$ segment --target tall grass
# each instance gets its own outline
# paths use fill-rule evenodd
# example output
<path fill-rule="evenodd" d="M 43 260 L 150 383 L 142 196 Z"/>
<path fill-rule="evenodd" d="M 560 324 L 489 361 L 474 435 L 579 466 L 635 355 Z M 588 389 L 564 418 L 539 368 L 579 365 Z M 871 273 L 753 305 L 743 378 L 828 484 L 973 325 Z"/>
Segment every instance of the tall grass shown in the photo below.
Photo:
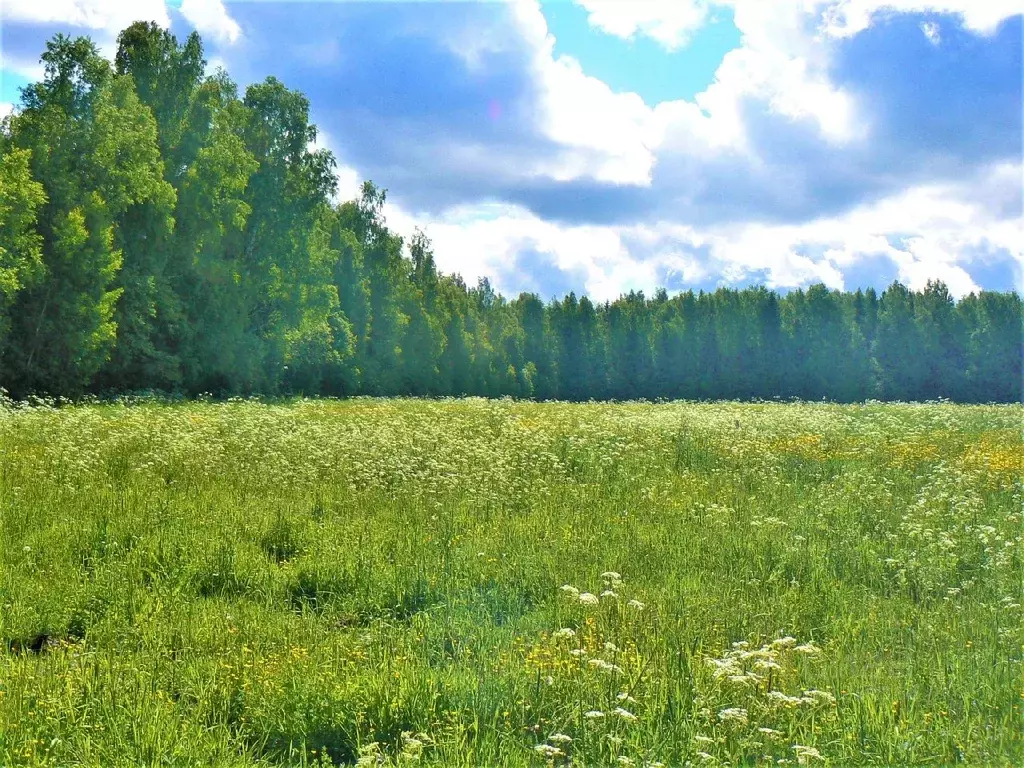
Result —
<path fill-rule="evenodd" d="M 0 407 L 0 765 L 509 765 L 1024 765 L 1022 408 L 931 405 L 551 404 L 357 399 L 349 401 Z"/>

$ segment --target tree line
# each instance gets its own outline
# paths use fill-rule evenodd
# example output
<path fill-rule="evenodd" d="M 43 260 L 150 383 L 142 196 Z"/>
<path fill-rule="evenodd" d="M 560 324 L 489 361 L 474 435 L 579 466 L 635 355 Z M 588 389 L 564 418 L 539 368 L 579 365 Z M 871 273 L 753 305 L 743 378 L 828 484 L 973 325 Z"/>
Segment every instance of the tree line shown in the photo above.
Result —
<path fill-rule="evenodd" d="M 895 283 L 884 291 L 838 292 L 819 284 L 781 296 L 765 288 L 628 295 L 600 304 L 574 294 L 546 302 L 527 292 L 510 301 L 495 292 L 485 278 L 474 286 L 437 270 L 430 240 L 419 230 L 407 243 L 388 228 L 383 214 L 386 192 L 366 181 L 357 200 L 336 204 L 335 158 L 315 145 L 307 98 L 272 77 L 240 91 L 223 70 L 207 75 L 201 39 L 194 32 L 183 44 L 160 26 L 139 22 L 120 33 L 115 60 L 109 63 L 88 38 L 56 35 L 45 47 L 43 80 L 21 90 L 21 105 L 0 124 L 0 386 L 18 397 L 34 393 L 66 396 L 156 390 L 188 394 L 473 395 L 571 399 L 764 398 L 1020 401 L 1022 305 L 1018 294 L 982 291 L 955 302 L 944 284 L 932 281 L 920 292 Z"/>

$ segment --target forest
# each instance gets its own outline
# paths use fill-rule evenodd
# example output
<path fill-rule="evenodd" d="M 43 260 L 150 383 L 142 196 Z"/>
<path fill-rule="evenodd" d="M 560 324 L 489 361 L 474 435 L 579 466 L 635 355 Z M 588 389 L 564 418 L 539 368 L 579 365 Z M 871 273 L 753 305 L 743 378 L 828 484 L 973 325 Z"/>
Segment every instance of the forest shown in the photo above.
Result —
<path fill-rule="evenodd" d="M 338 202 L 333 154 L 316 146 L 308 98 L 272 77 L 240 90 L 223 70 L 208 74 L 201 39 L 193 32 L 183 44 L 158 25 L 137 22 L 122 32 L 111 64 L 89 38 L 57 35 L 45 46 L 43 80 L 23 89 L 20 105 L 0 126 L 0 387 L 18 399 L 35 393 L 72 398 L 147 391 L 183 394 L 502 396 L 542 399 L 825 399 L 847 402 L 869 399 L 1016 402 L 1022 398 L 1022 303 L 1017 293 L 983 292 L 955 300 L 939 281 L 915 292 L 896 282 L 883 291 L 838 292 L 820 284 L 780 294 L 762 287 L 667 294 L 634 292 L 604 304 L 571 294 L 557 300 L 526 293 L 509 300 L 483 279 L 475 287 L 437 269 L 430 240 L 420 231 L 406 241 L 388 228 L 383 212 L 387 191 L 367 180 L 357 200 Z"/>

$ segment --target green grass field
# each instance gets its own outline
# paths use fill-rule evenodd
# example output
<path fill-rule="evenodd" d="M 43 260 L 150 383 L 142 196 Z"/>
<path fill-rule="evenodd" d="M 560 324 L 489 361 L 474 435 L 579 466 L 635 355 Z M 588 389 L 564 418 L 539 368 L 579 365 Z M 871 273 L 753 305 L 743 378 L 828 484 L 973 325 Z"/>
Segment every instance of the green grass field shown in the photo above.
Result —
<path fill-rule="evenodd" d="M 965 407 L 949 405 L 569 404 L 355 399 L 267 404 L 249 402 L 0 408 L 0 765 L 506 765 L 1024 765 L 1022 407 Z"/>

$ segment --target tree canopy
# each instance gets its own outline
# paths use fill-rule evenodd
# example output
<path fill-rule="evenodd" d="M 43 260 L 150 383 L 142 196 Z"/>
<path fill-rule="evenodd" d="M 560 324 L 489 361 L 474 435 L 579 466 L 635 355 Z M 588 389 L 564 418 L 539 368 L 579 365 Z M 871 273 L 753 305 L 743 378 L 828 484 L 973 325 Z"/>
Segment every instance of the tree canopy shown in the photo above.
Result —
<path fill-rule="evenodd" d="M 431 242 L 419 231 L 407 242 L 389 229 L 383 213 L 387 192 L 367 180 L 358 199 L 336 204 L 335 157 L 316 146 L 307 97 L 271 77 L 242 92 L 224 71 L 207 74 L 202 42 L 194 32 L 183 44 L 157 25 L 139 22 L 122 31 L 112 65 L 88 38 L 57 35 L 45 47 L 43 80 L 22 89 L 21 104 L 0 125 L 0 386 L 17 396 L 35 393 L 66 396 L 151 390 L 190 394 L 473 395 L 571 399 L 634 398 L 789 398 L 1020 401 L 1023 306 L 1017 293 L 982 292 L 954 302 L 946 286 L 936 281 L 916 292 L 896 282 L 884 291 L 838 292 L 818 284 L 781 295 L 764 288 L 628 295 L 600 304 L 574 294 L 546 302 L 527 292 L 509 301 L 482 279 L 475 287 L 438 270 Z"/>

